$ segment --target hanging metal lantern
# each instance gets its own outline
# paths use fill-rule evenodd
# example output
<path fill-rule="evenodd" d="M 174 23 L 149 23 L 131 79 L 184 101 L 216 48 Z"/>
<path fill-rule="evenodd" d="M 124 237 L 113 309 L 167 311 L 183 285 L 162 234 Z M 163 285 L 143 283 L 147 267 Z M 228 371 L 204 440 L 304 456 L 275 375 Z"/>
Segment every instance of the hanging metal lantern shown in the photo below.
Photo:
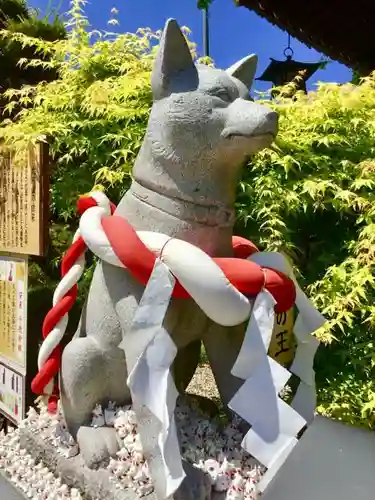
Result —
<path fill-rule="evenodd" d="M 306 84 L 307 80 L 320 68 L 325 64 L 321 62 L 315 63 L 306 63 L 293 60 L 293 51 L 290 45 L 290 35 L 288 35 L 288 45 L 284 51 L 285 59 L 284 61 L 280 61 L 270 58 L 271 62 L 264 72 L 257 80 L 271 82 L 276 87 L 282 86 L 291 82 L 295 79 L 296 90 L 296 91 L 301 90 L 307 93 Z"/>

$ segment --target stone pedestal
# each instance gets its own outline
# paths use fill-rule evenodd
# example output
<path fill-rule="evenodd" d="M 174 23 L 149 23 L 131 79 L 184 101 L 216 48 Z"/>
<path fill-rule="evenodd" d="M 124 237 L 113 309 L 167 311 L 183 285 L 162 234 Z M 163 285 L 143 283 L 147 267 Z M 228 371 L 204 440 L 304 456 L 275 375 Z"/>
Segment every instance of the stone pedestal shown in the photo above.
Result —
<path fill-rule="evenodd" d="M 75 457 L 67 458 L 61 456 L 53 445 L 39 435 L 41 434 L 35 434 L 26 428 L 20 430 L 20 445 L 37 461 L 42 461 L 47 468 L 57 476 L 61 478 L 62 482 L 71 487 L 77 488 L 88 500 L 132 500 L 138 497 L 132 490 L 121 490 L 117 488 L 114 483 L 110 481 L 110 474 L 106 469 L 96 470 L 89 469 L 84 463 L 80 455 Z M 157 500 L 153 494 L 149 496 L 149 500 Z"/>
<path fill-rule="evenodd" d="M 37 463 L 42 462 L 55 476 L 60 478 L 65 485 L 79 490 L 86 500 L 132 500 L 140 497 L 132 488 L 125 488 L 106 468 L 92 469 L 86 465 L 81 455 L 70 457 L 63 456 L 57 447 L 53 445 L 47 437 L 49 430 L 38 432 L 28 426 L 20 428 L 20 445 Z M 186 477 L 178 492 L 173 496 L 173 500 L 211 500 L 211 487 L 209 479 L 202 471 L 183 460 Z M 184 405 L 185 411 L 189 412 L 188 422 L 193 423 L 198 421 L 206 421 L 190 407 Z M 157 499 L 155 493 L 149 493 L 146 498 L 153 500 Z"/>
<path fill-rule="evenodd" d="M 6 477 L 3 473 L 0 473 L 0 498 L 4 500 L 27 500 L 27 497 L 14 486 Z"/>
<path fill-rule="evenodd" d="M 129 452 L 129 443 L 121 433 L 120 419 L 131 418 L 132 411 L 125 412 L 121 409 L 114 423 L 119 442 L 124 444 L 118 452 L 98 469 L 89 468 L 73 442 L 61 439 L 64 423 L 60 421 L 61 413 L 51 418 L 45 407 L 43 403 L 39 407 L 40 413 L 30 409 L 28 417 L 17 430 L 11 430 L 8 435 L 0 435 L 0 466 L 6 475 L 5 483 L 13 493 L 0 496 L 12 500 L 23 500 L 27 497 L 36 500 L 54 500 L 62 498 L 72 500 L 135 500 L 142 495 L 150 500 L 157 500 L 147 465 L 141 461 L 134 473 L 134 463 Z M 257 497 L 256 483 L 262 473 L 258 463 L 243 451 L 240 446 L 243 435 L 240 429 L 240 421 L 236 420 L 224 427 L 207 418 L 181 397 L 176 407 L 176 423 L 180 441 L 182 460 L 186 476 L 180 487 L 170 500 L 224 500 L 239 481 L 249 493 L 244 500 L 253 500 Z M 97 429 L 88 427 L 92 432 L 110 430 L 110 424 Z M 232 476 L 232 480 L 228 480 L 228 472 Z"/>
<path fill-rule="evenodd" d="M 20 445 L 37 461 L 42 461 L 46 467 L 70 487 L 77 488 L 87 500 L 134 500 L 140 497 L 131 489 L 120 489 L 110 478 L 110 474 L 106 469 L 92 470 L 85 465 L 80 455 L 69 458 L 62 457 L 57 452 L 56 448 L 47 441 L 26 429 L 22 429 L 20 433 Z M 173 500 L 220 500 L 224 495 L 211 496 L 209 484 L 201 471 L 184 461 L 184 469 L 187 476 L 179 491 L 173 496 Z M 156 494 L 152 493 L 147 496 L 147 500 L 157 500 Z M 13 500 L 24 500 L 24 496 L 19 498 L 15 496 Z"/>

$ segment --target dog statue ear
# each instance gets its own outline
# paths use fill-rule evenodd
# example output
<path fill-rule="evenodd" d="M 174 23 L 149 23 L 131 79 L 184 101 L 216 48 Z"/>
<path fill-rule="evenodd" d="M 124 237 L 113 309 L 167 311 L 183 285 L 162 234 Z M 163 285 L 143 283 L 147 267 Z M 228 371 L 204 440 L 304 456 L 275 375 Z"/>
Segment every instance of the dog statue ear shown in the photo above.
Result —
<path fill-rule="evenodd" d="M 258 57 L 254 54 L 250 54 L 252 55 L 247 56 L 236 63 L 225 71 L 232 77 L 236 78 L 246 85 L 248 89 L 251 89 L 255 75 L 257 67 Z"/>
<path fill-rule="evenodd" d="M 151 80 L 152 89 L 154 98 L 156 100 L 166 97 L 173 92 L 182 92 L 195 89 L 198 85 L 198 73 L 185 38 L 178 25 L 174 19 L 169 19 L 166 23 L 161 39 L 159 48 L 154 65 Z"/>

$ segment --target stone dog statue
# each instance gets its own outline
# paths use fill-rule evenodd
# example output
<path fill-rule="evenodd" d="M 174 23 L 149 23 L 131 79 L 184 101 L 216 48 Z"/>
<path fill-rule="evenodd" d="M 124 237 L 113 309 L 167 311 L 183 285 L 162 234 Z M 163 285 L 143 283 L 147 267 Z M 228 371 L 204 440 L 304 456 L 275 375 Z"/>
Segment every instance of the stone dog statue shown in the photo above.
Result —
<path fill-rule="evenodd" d="M 132 186 L 119 203 L 116 214 L 125 217 L 136 230 L 156 231 L 188 241 L 214 257 L 231 257 L 235 191 L 241 165 L 248 156 L 270 145 L 277 132 L 277 114 L 266 107 L 255 103 L 248 95 L 256 70 L 257 59 L 255 54 L 245 58 L 225 71 L 194 63 L 185 39 L 175 20 L 169 20 L 165 27 L 152 74 L 153 104 L 144 141 L 134 166 Z M 109 400 L 128 405 L 132 399 L 126 383 L 127 373 L 124 352 L 118 345 L 128 333 L 144 288 L 127 271 L 101 262 L 96 269 L 77 333 L 64 350 L 60 378 L 62 407 L 70 433 L 77 439 L 82 454 L 88 466 L 93 467 L 117 451 L 113 428 L 89 428 L 92 411 L 97 403 L 106 404 Z M 209 320 L 193 300 L 172 299 L 165 320 L 165 327 L 178 348 L 173 370 L 176 387 L 182 393 L 191 380 L 199 360 L 200 346 L 203 341 L 223 402 L 228 403 L 243 381 L 231 376 L 231 370 L 241 346 L 246 326 L 221 327 Z"/>

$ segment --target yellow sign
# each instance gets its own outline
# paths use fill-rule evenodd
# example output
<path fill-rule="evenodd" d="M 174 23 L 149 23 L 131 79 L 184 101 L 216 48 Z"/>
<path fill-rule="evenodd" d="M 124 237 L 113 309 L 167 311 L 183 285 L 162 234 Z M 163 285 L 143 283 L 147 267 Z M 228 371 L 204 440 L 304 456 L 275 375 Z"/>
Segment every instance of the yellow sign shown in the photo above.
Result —
<path fill-rule="evenodd" d="M 0 255 L 0 361 L 26 376 L 26 347 L 27 337 L 26 333 L 27 323 L 27 273 L 28 271 L 27 258 L 22 258 Z"/>
<path fill-rule="evenodd" d="M 25 406 L 24 408 L 25 394 L 24 377 L 2 364 L 0 362 L 0 411 L 10 420 L 18 425 L 25 417 Z"/>
<path fill-rule="evenodd" d="M 269 349 L 269 355 L 283 366 L 288 366 L 293 361 L 295 353 L 295 339 L 293 331 L 294 323 L 294 310 L 292 308 L 287 312 L 275 314 L 275 325 Z"/>
<path fill-rule="evenodd" d="M 0 251 L 30 255 L 42 255 L 44 251 L 48 224 L 47 220 L 49 191 L 48 180 L 48 150 L 45 145 L 39 145 L 28 150 L 14 153 L 6 149 L 0 149 Z"/>

